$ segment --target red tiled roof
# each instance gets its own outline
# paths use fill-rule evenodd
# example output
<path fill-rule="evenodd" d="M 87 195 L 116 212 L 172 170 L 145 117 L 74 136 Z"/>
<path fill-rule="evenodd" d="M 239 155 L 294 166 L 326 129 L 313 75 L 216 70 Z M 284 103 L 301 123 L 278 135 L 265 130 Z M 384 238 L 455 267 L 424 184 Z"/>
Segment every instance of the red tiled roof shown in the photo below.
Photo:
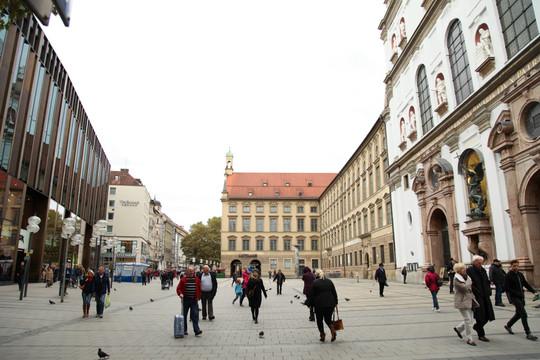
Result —
<path fill-rule="evenodd" d="M 120 171 L 110 171 L 110 176 L 109 185 L 119 185 L 138 186 L 142 186 L 142 182 L 138 179 L 133 178 L 130 174 L 128 170 L 123 169 Z"/>
<path fill-rule="evenodd" d="M 337 174 L 333 173 L 234 173 L 227 177 L 226 186 L 229 199 L 311 199 L 309 200 L 318 199 Z M 252 193 L 251 197 L 248 193 Z"/>

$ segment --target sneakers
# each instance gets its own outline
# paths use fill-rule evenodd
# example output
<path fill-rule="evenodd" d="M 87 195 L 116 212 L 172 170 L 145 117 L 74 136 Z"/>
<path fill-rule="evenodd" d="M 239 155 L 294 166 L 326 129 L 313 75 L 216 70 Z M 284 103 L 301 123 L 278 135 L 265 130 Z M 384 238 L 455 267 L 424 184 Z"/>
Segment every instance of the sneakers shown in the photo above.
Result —
<path fill-rule="evenodd" d="M 436 308 L 433 308 L 433 312 L 438 312 L 436 313 L 440 312 L 440 310 Z"/>
<path fill-rule="evenodd" d="M 455 326 L 453 329 L 457 334 L 460 339 L 461 339 L 463 338 L 460 331 L 459 332 Z"/>
<path fill-rule="evenodd" d="M 509 334 L 514 335 L 514 333 L 511 328 L 512 327 L 510 327 L 506 325 L 504 325 L 505 330 L 509 333 Z"/>
<path fill-rule="evenodd" d="M 538 339 L 537 337 L 531 334 L 527 334 L 529 335 L 526 335 L 526 338 L 530 340 L 535 341 Z"/>

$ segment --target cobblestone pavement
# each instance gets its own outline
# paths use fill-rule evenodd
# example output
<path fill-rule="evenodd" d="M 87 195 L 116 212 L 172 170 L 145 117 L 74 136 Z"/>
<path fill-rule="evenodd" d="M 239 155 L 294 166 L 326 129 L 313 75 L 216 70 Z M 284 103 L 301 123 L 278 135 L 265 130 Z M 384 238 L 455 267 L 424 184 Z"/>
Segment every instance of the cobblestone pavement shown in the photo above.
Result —
<path fill-rule="evenodd" d="M 216 319 L 212 322 L 200 320 L 202 335 L 195 338 L 190 322 L 188 326 L 189 335 L 181 340 L 173 338 L 173 317 L 180 312 L 180 301 L 174 290 L 161 290 L 159 281 L 153 281 L 147 286 L 130 283 L 114 283 L 111 308 L 106 309 L 104 319 L 94 318 L 96 302 L 92 302 L 91 317 L 82 319 L 82 303 L 79 289 L 71 289 L 62 304 L 58 295 L 58 283 L 52 288 L 45 288 L 44 284 L 29 284 L 28 296 L 20 302 L 17 285 L 0 286 L 0 350 L 2 359 L 97 359 L 98 346 L 111 355 L 111 359 L 178 359 L 188 355 L 190 359 L 347 359 L 370 358 L 389 359 L 539 359 L 540 341 L 526 340 L 520 321 L 513 328 L 516 335 L 509 335 L 502 327 L 514 312 L 513 306 L 495 308 L 496 320 L 486 325 L 486 333 L 492 342 L 486 343 L 475 340 L 479 346 L 471 347 L 457 337 L 452 329 L 461 321 L 460 313 L 453 308 L 453 299 L 446 286 L 439 293 L 440 313 L 433 313 L 430 292 L 421 285 L 392 283 L 386 289 L 384 298 L 379 297 L 377 287 L 372 281 L 351 279 L 334 279 L 340 300 L 340 314 L 346 328 L 339 332 L 336 342 L 319 342 L 316 324 L 308 321 L 308 309 L 301 305 L 303 284 L 301 280 L 290 279 L 285 282 L 282 295 L 276 295 L 276 286 L 265 279 L 266 288 L 270 287 L 267 300 L 263 300 L 258 324 L 252 323 L 249 306 L 231 305 L 234 294 L 230 279 L 218 279 L 219 289 L 214 305 Z M 529 293 L 527 307 L 531 330 L 540 336 L 540 309 L 535 309 Z M 262 339 L 258 335 L 261 330 L 265 332 Z M 49 304 L 49 298 L 57 304 Z"/>

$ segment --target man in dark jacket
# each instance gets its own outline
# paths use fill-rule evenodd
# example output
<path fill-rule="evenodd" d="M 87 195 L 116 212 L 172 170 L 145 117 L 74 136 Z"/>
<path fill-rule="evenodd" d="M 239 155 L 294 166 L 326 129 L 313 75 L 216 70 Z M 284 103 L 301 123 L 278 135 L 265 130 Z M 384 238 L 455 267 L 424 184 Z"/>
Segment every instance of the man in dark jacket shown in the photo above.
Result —
<path fill-rule="evenodd" d="M 474 311 L 474 315 L 476 322 L 472 328 L 477 332 L 480 341 L 489 342 L 489 339 L 485 337 L 484 325 L 488 323 L 486 322 L 495 320 L 495 316 L 490 298 L 491 294 L 491 289 L 486 270 L 482 266 L 484 260 L 482 256 L 475 255 L 473 258 L 473 265 L 467 268 L 467 275 L 471 277 L 472 283 L 472 290 L 475 297 L 480 306 L 479 308 Z"/>
<path fill-rule="evenodd" d="M 204 264 L 202 273 L 200 273 L 196 276 L 199 278 L 201 285 L 202 320 L 206 320 L 208 314 L 209 321 L 215 319 L 213 308 L 213 300 L 216 294 L 218 285 L 217 282 L 216 275 L 214 272 L 210 272 L 209 266 Z"/>
<path fill-rule="evenodd" d="M 494 259 L 489 269 L 489 279 L 491 283 L 495 286 L 495 305 L 503 307 L 505 306 L 502 301 L 503 286 L 505 281 L 506 274 L 502 267 L 499 259 Z"/>
<path fill-rule="evenodd" d="M 375 273 L 375 281 L 378 281 L 379 285 L 379 289 L 380 297 L 384 297 L 384 293 L 383 295 L 385 285 L 387 281 L 386 273 L 385 272 L 383 263 L 380 263 L 378 268 Z"/>
<path fill-rule="evenodd" d="M 456 263 L 456 261 L 452 258 L 450 258 L 450 260 L 446 267 L 449 279 L 449 286 L 450 294 L 453 294 L 454 292 L 453 287 L 454 289 L 453 283 L 454 285 L 454 279 L 455 275 L 454 266 Z"/>
<path fill-rule="evenodd" d="M 109 277 L 105 274 L 105 270 L 103 266 L 100 266 L 98 272 L 98 273 L 93 279 L 92 288 L 92 292 L 95 294 L 96 302 L 97 317 L 103 318 L 103 314 L 105 302 L 105 296 L 110 294 L 110 284 Z"/>
<path fill-rule="evenodd" d="M 302 279 L 304 282 L 303 294 L 307 297 L 309 295 L 310 289 L 314 280 L 315 280 L 315 276 L 311 270 L 308 266 L 305 266 L 303 270 L 303 275 Z M 309 320 L 311 321 L 315 321 L 313 307 L 310 307 L 310 313 Z"/>
<path fill-rule="evenodd" d="M 285 276 L 279 268 L 278 272 L 274 278 L 274 280 L 273 281 L 277 283 L 277 293 L 278 295 L 282 294 L 282 286 L 286 279 Z"/>
<path fill-rule="evenodd" d="M 536 296 L 538 296 L 538 294 L 528 283 L 521 272 L 519 272 L 519 264 L 518 260 L 512 260 L 510 263 L 511 271 L 506 275 L 505 279 L 504 288 L 513 305 L 515 306 L 516 310 L 515 314 L 504 327 L 510 334 L 514 334 L 511 328 L 514 323 L 521 319 L 526 334 L 526 338 L 533 341 L 537 340 L 537 337 L 531 334 L 527 319 L 527 314 L 525 308 L 525 300 L 523 288 L 525 288 Z"/>

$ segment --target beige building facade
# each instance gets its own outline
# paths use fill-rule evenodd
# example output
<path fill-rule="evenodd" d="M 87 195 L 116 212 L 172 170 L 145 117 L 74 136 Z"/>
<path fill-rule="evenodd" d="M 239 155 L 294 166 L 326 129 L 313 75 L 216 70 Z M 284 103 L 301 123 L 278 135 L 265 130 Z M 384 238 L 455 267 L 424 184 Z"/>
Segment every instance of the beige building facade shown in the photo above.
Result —
<path fill-rule="evenodd" d="M 222 203 L 221 254 L 221 265 L 227 276 L 239 271 L 245 266 L 252 266 L 258 268 L 263 276 L 268 276 L 268 272 L 280 270 L 289 277 L 301 274 L 304 266 L 318 269 L 321 265 L 320 214 L 318 198 L 336 174 L 304 173 L 233 173 L 233 154 L 229 152 L 226 157 L 225 181 L 221 199 Z"/>
<path fill-rule="evenodd" d="M 369 133 L 342 169 L 320 196 L 322 255 L 322 268 L 335 276 L 358 276 L 365 279 L 372 279 L 379 263 L 384 263 L 389 278 L 394 278 L 395 260 L 395 253 L 392 226 L 392 209 L 385 171 L 388 166 L 388 156 L 386 150 L 385 122 L 379 118 Z"/>

